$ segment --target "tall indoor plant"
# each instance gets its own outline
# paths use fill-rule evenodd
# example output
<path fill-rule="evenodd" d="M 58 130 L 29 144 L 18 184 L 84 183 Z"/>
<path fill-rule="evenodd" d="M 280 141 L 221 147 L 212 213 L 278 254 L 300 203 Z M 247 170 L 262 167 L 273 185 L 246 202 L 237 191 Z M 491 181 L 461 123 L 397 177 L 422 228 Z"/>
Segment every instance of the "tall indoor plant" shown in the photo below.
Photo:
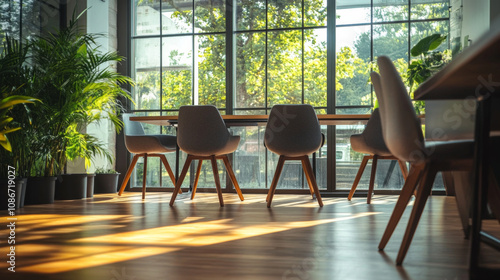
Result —
<path fill-rule="evenodd" d="M 16 49 L 18 57 L 11 72 L 19 72 L 11 76 L 13 84 L 22 85 L 18 93 L 42 100 L 43 102 L 22 110 L 15 108 L 11 111 L 14 118 L 12 125 L 23 128 L 8 135 L 13 146 L 9 161 L 16 165 L 23 176 L 35 176 L 39 178 L 52 178 L 64 174 L 67 161 L 80 157 L 84 158 L 87 165 L 95 155 L 111 156 L 102 142 L 85 132 L 85 127 L 90 123 L 99 121 L 104 118 L 110 119 L 118 131 L 122 125 L 118 117 L 121 107 L 118 100 L 122 98 L 129 98 L 129 94 L 121 86 L 132 85 L 132 79 L 117 73 L 111 68 L 124 58 L 113 52 L 101 52 L 96 43 L 97 34 L 84 34 L 78 29 L 77 21 L 80 16 L 72 19 L 68 27 L 56 32 L 36 37 Z"/>
<path fill-rule="evenodd" d="M 64 174 L 67 161 L 80 157 L 84 158 L 87 166 L 94 156 L 99 155 L 110 156 L 104 145 L 96 138 L 86 133 L 85 129 L 88 124 L 98 121 L 105 117 L 110 119 L 118 131 L 122 125 L 118 117 L 121 107 L 117 100 L 121 97 L 129 98 L 129 93 L 121 87 L 132 83 L 131 79 L 114 71 L 111 67 L 124 59 L 115 52 L 101 52 L 95 40 L 100 35 L 94 34 L 86 34 L 78 30 L 77 21 L 79 17 L 72 19 L 67 27 L 56 33 L 36 38 L 32 42 L 32 67 L 37 78 L 34 82 L 34 88 L 38 88 L 35 96 L 44 101 L 38 110 L 36 121 L 43 138 L 48 145 L 48 152 L 41 162 L 45 175 L 59 175 Z"/>

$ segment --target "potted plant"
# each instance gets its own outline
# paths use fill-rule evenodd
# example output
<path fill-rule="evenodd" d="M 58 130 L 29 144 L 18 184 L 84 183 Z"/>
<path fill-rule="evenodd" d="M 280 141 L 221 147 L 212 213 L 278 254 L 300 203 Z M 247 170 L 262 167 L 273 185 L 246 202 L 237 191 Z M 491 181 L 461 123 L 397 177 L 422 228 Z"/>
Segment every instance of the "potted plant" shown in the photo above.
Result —
<path fill-rule="evenodd" d="M 66 170 L 67 162 L 79 157 L 84 159 L 87 167 L 96 155 L 110 156 L 104 145 L 98 139 L 86 133 L 85 129 L 88 124 L 101 120 L 105 117 L 112 121 L 118 131 L 121 127 L 121 122 L 117 116 L 121 109 L 118 99 L 122 97 L 129 98 L 129 94 L 121 86 L 132 83 L 130 78 L 119 74 L 112 70 L 109 66 L 119 62 L 124 58 L 113 52 L 102 53 L 95 44 L 96 34 L 85 34 L 80 32 L 77 27 L 78 17 L 71 20 L 69 26 L 53 34 L 35 38 L 31 43 L 31 66 L 37 79 L 33 80 L 32 87 L 36 89 L 36 97 L 44 101 L 37 112 L 36 124 L 38 139 L 43 140 L 47 153 L 42 159 L 45 175 L 55 174 L 59 178 L 56 193 L 58 199 L 69 199 L 82 198 L 86 196 L 87 174 L 67 174 Z M 80 179 L 65 179 L 70 177 L 77 177 Z"/>
<path fill-rule="evenodd" d="M 2 176 L 8 176 L 8 177 L 0 179 L 0 210 L 11 208 L 20 208 L 24 206 L 25 180 L 16 176 L 17 174 L 15 166 L 11 166 L 8 162 L 2 162 L 0 169 Z M 13 120 L 13 118 L 7 114 L 16 104 L 31 103 L 38 101 L 30 97 L 14 95 L 0 99 L 0 146 L 4 149 L 4 153 L 12 153 L 12 147 L 7 134 L 11 133 L 20 129 L 20 127 L 13 127 L 9 125 Z M 8 156 L 2 156 L 2 159 L 11 158 Z M 13 202 L 9 201 L 9 198 L 13 198 Z M 14 188 L 10 188 L 10 186 L 14 186 Z M 11 190 L 7 191 L 9 187 Z"/>
<path fill-rule="evenodd" d="M 29 113 L 30 109 L 30 104 L 41 101 L 30 96 L 17 95 L 20 93 L 25 93 L 26 85 L 29 81 L 29 74 L 30 70 L 25 64 L 28 51 L 28 46 L 23 46 L 16 40 L 7 37 L 4 42 L 2 51 L 0 54 L 0 144 L 0 158 L 2 158 L 0 165 L 0 176 L 6 176 L 11 173 L 15 179 L 15 207 L 19 208 L 24 206 L 27 181 L 27 175 L 25 166 L 20 165 L 19 158 L 25 156 L 16 153 L 20 145 L 19 141 L 29 141 L 28 138 L 19 138 L 18 135 L 24 131 L 22 129 L 30 129 L 30 117 Z M 8 179 L 0 179 L 1 204 L 2 209 L 6 207 L 3 203 L 8 200 L 2 196 L 7 195 Z"/>
<path fill-rule="evenodd" d="M 410 95 L 413 99 L 413 92 L 418 86 L 438 71 L 451 60 L 451 50 L 438 51 L 437 49 L 446 39 L 448 37 L 440 34 L 434 34 L 421 39 L 410 51 L 412 57 L 415 57 L 411 61 L 407 73 L 407 81 L 410 87 Z M 414 106 L 417 114 L 423 114 L 425 111 L 425 103 L 422 101 L 414 101 Z"/>
<path fill-rule="evenodd" d="M 118 190 L 118 180 L 120 173 L 119 173 L 113 169 L 98 168 L 95 172 L 94 187 L 94 193 L 98 194 L 99 193 L 116 193 Z"/>

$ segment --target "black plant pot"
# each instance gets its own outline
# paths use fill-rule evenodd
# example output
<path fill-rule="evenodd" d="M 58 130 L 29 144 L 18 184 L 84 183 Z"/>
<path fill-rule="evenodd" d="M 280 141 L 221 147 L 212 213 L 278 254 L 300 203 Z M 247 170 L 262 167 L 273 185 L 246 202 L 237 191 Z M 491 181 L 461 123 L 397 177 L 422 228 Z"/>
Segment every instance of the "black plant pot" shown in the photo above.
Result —
<path fill-rule="evenodd" d="M 87 193 L 86 197 L 88 198 L 92 198 L 94 194 L 94 182 L 95 174 L 87 174 Z"/>
<path fill-rule="evenodd" d="M 118 173 L 116 174 L 96 174 L 94 184 L 94 193 L 98 194 L 101 193 L 115 193 L 117 192 L 118 180 L 120 174 Z"/>
<path fill-rule="evenodd" d="M 0 181 L 0 210 L 5 210 L 11 208 L 18 209 L 24 206 L 24 196 L 23 194 L 25 190 L 25 180 L 21 179 L 15 180 L 15 187 L 10 189 L 14 190 L 8 193 L 8 179 L 2 178 Z M 13 198 L 8 194 L 14 194 L 14 201 L 9 203 L 9 198 Z"/>
<path fill-rule="evenodd" d="M 79 199 L 86 198 L 87 194 L 87 180 L 88 174 L 84 173 L 85 174 L 64 174 L 57 177 L 55 188 L 55 200 L 62 200 Z"/>
<path fill-rule="evenodd" d="M 50 204 L 54 203 L 55 183 L 57 177 L 29 177 L 27 181 L 26 188 L 25 203 L 26 205 L 41 204 Z"/>

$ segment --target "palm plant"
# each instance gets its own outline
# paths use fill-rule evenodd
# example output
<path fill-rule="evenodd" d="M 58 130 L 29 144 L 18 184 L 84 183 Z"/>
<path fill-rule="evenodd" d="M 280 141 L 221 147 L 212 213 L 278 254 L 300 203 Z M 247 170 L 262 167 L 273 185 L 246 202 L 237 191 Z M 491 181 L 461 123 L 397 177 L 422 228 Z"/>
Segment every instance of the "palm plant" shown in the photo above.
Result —
<path fill-rule="evenodd" d="M 21 129 L 21 127 L 13 127 L 9 125 L 14 119 L 7 114 L 14 106 L 14 105 L 26 103 L 33 103 L 38 100 L 34 98 L 27 96 L 13 95 L 0 99 L 0 145 L 6 150 L 10 152 L 12 151 L 12 147 L 9 141 L 7 134 L 8 134 Z"/>
<path fill-rule="evenodd" d="M 8 37 L 5 38 L 0 56 L 0 116 L 0 145 L 4 148 L 0 148 L 0 158 L 2 158 L 2 163 L 0 167 L 1 174 L 6 174 L 7 164 L 14 166 L 18 172 L 19 176 L 23 177 L 27 175 L 25 171 L 29 169 L 26 165 L 32 155 L 30 147 L 31 138 L 25 136 L 29 135 L 31 118 L 29 113 L 31 105 L 26 105 L 40 100 L 34 98 L 29 94 L 31 70 L 26 64 L 27 57 L 29 48 L 28 44 L 22 44 L 16 40 Z"/>
<path fill-rule="evenodd" d="M 115 52 L 101 53 L 95 43 L 96 34 L 84 34 L 78 31 L 76 22 L 78 18 L 73 18 L 68 27 L 56 33 L 36 38 L 31 43 L 31 66 L 34 78 L 32 82 L 33 95 L 43 101 L 33 120 L 33 124 L 39 141 L 44 144 L 45 153 L 39 155 L 35 169 L 43 170 L 43 175 L 50 176 L 63 173 L 67 161 L 79 157 L 83 157 L 87 164 L 95 155 L 104 155 L 109 157 L 109 153 L 97 139 L 85 133 L 84 129 L 89 123 L 101 120 L 106 114 L 119 131 L 121 123 L 117 115 L 121 108 L 118 102 L 119 97 L 129 98 L 129 94 L 121 86 L 133 83 L 131 79 L 110 69 L 110 65 L 124 59 Z"/>

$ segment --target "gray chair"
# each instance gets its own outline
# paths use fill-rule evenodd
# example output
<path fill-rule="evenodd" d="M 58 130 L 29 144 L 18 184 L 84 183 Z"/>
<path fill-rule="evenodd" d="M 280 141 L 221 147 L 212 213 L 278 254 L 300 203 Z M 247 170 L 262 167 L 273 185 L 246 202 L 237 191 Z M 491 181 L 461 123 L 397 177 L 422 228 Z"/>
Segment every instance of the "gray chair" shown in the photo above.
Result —
<path fill-rule="evenodd" d="M 216 159 L 222 159 L 230 178 L 241 201 L 245 200 L 244 199 L 228 158 L 227 154 L 233 153 L 237 148 L 240 141 L 240 136 L 231 136 L 217 108 L 210 105 L 198 106 L 183 106 L 179 108 L 177 139 L 179 148 L 188 155 L 181 173 L 177 181 L 176 187 L 170 201 L 170 207 L 174 204 L 175 199 L 190 166 L 192 160 L 199 160 L 199 164 L 197 170 L 191 198 L 194 198 L 203 160 L 210 160 L 212 165 L 216 187 L 221 208 L 224 206 Z"/>
<path fill-rule="evenodd" d="M 363 158 L 361 164 L 354 181 L 348 197 L 349 202 L 352 199 L 362 175 L 369 160 L 372 159 L 372 165 L 367 198 L 367 204 L 370 204 L 374 188 L 374 184 L 377 165 L 377 160 L 382 159 L 397 160 L 401 169 L 404 179 L 406 179 L 408 174 L 406 163 L 393 156 L 387 148 L 383 139 L 380 116 L 379 108 L 376 108 L 373 112 L 364 130 L 361 134 L 357 134 L 351 135 L 350 140 L 351 146 L 354 151 L 366 154 Z M 377 75 L 374 81 L 372 76 L 372 82 L 375 88 L 380 86 L 380 82 Z"/>
<path fill-rule="evenodd" d="M 124 139 L 127 150 L 134 155 L 133 159 L 128 169 L 118 194 L 121 196 L 129 180 L 133 170 L 140 156 L 144 158 L 143 182 L 142 193 L 142 199 L 145 198 L 146 185 L 147 163 L 148 157 L 159 157 L 164 165 L 175 187 L 175 177 L 165 156 L 164 153 L 175 152 L 176 150 L 176 137 L 169 135 L 146 135 L 140 122 L 132 121 L 129 119 L 134 114 L 123 114 L 124 130 Z"/>
<path fill-rule="evenodd" d="M 316 196 L 319 205 L 322 207 L 323 203 L 308 156 L 318 150 L 324 144 L 324 137 L 321 132 L 319 123 L 315 112 L 312 106 L 303 104 L 304 105 L 275 105 L 271 110 L 267 124 L 265 134 L 265 145 L 271 152 L 280 155 L 274 177 L 267 196 L 267 206 L 270 207 L 284 164 L 285 160 L 300 160 L 308 183 L 311 194 Z"/>
<path fill-rule="evenodd" d="M 470 171 L 473 167 L 473 144 L 472 140 L 424 142 L 421 126 L 418 120 L 406 88 L 393 64 L 388 57 L 382 56 L 378 60 L 382 86 L 380 91 L 375 91 L 380 105 L 382 128 L 384 140 L 390 152 L 399 159 L 410 162 L 410 170 L 409 174 L 379 245 L 380 250 L 384 249 L 399 221 L 416 187 L 417 189 L 416 198 L 404 237 L 396 261 L 397 265 L 401 265 L 408 250 L 432 187 L 437 171 Z"/>

